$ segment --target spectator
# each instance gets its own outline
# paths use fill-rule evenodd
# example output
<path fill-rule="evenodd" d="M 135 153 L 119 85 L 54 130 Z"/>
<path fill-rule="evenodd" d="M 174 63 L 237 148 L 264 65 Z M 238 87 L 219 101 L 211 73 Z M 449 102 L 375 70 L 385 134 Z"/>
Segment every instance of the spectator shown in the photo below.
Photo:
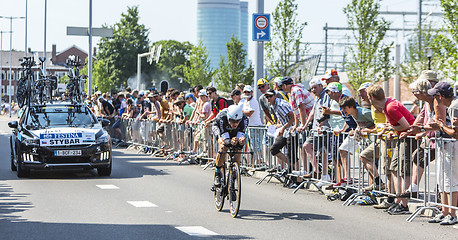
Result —
<path fill-rule="evenodd" d="M 270 86 L 266 79 L 260 78 L 257 83 L 258 88 L 262 94 L 259 99 L 259 101 L 262 111 L 263 109 L 264 114 L 267 124 L 275 124 L 277 120 L 272 108 L 265 96 L 266 91 L 270 89 Z M 277 97 L 278 98 L 283 98 L 281 94 L 277 92 L 276 91 Z"/>
<path fill-rule="evenodd" d="M 133 104 L 133 100 L 130 98 L 126 100 L 127 106 L 127 107 L 125 112 L 122 117 L 125 118 L 134 118 L 134 119 L 138 116 L 139 112 L 139 111 L 135 104 Z"/>
<path fill-rule="evenodd" d="M 273 84 L 273 88 L 277 93 L 281 95 L 282 99 L 283 99 L 289 102 L 289 98 L 287 93 L 286 92 L 282 90 L 282 78 L 280 77 L 275 77 L 273 81 L 274 85 Z M 278 95 L 277 97 L 279 97 Z"/>
<path fill-rule="evenodd" d="M 237 90 L 239 89 L 234 89 L 233 91 L 232 89 L 231 96 L 232 104 L 239 105 L 239 104 L 241 101 L 241 91 Z"/>
<path fill-rule="evenodd" d="M 100 102 L 102 106 L 101 111 L 104 118 L 112 120 L 116 113 L 114 108 L 111 103 L 110 103 L 102 96 L 100 97 L 99 98 L 99 102 Z"/>
<path fill-rule="evenodd" d="M 139 92 L 138 90 L 133 90 L 131 97 L 133 101 L 134 104 L 136 104 Z"/>
<path fill-rule="evenodd" d="M 290 127 L 295 123 L 295 117 L 290 104 L 286 101 L 278 97 L 274 90 L 270 89 L 265 92 L 265 96 L 272 107 L 274 113 L 279 120 L 275 126 L 277 127 L 277 135 L 273 144 L 270 149 L 271 154 L 279 159 L 282 165 L 286 164 L 290 167 L 288 172 L 291 172 L 294 162 L 288 162 L 288 160 L 292 160 L 291 154 L 294 150 L 294 148 L 291 143 L 292 143 L 292 138 L 289 133 Z M 286 157 L 280 150 L 286 145 L 288 149 L 288 159 Z"/>
<path fill-rule="evenodd" d="M 326 81 L 327 86 L 328 85 L 333 82 L 337 82 L 340 83 L 340 77 L 338 76 L 338 72 L 334 69 L 328 69 L 325 73 L 322 78 L 322 80 Z M 351 96 L 351 93 L 349 89 L 343 83 L 342 86 L 342 91 L 345 96 Z"/>
<path fill-rule="evenodd" d="M 145 99 L 145 95 L 142 93 L 141 92 L 138 96 L 137 102 L 140 107 L 140 115 L 139 113 L 138 119 L 147 119 L 148 117 L 152 112 L 152 106 L 150 101 Z"/>
<path fill-rule="evenodd" d="M 185 100 L 187 105 L 188 105 L 194 109 L 196 105 L 196 99 L 192 93 L 189 93 L 185 95 Z"/>
<path fill-rule="evenodd" d="M 152 113 L 149 117 L 149 119 L 154 119 L 152 120 L 157 121 L 162 118 L 161 113 L 161 109 L 160 104 L 157 100 L 157 98 L 159 94 L 156 92 L 154 93 L 150 93 L 148 96 L 151 106 L 153 115 Z"/>
<path fill-rule="evenodd" d="M 156 99 L 159 103 L 161 108 L 161 119 L 159 120 L 160 124 L 159 124 L 157 129 L 156 132 L 162 141 L 163 144 L 165 144 L 165 137 L 164 133 L 166 129 L 165 121 L 166 123 L 170 118 L 170 112 L 169 102 L 165 99 L 162 98 L 162 92 L 160 95 L 159 93 Z"/>
<path fill-rule="evenodd" d="M 358 93 L 361 98 L 361 107 L 370 109 L 371 107 L 371 105 L 370 105 L 366 89 L 372 85 L 372 83 L 370 82 L 364 82 L 366 83 L 362 83 L 358 89 Z"/>
<path fill-rule="evenodd" d="M 292 78 L 287 76 L 282 78 L 282 88 L 285 92 L 290 94 L 290 103 L 292 106 L 293 111 L 295 115 L 296 120 L 293 129 L 297 129 L 299 132 L 305 129 L 306 126 L 304 126 L 310 113 L 313 108 L 314 102 L 313 96 L 306 90 L 305 90 L 303 86 L 298 84 L 293 84 Z"/>
<path fill-rule="evenodd" d="M 258 126 L 262 125 L 262 123 L 260 117 L 260 109 L 258 101 L 253 97 L 253 88 L 249 85 L 248 85 L 244 87 L 244 91 L 243 92 L 245 96 L 246 101 L 243 102 L 242 106 L 242 110 L 245 115 L 249 118 L 249 125 L 252 126 Z"/>
<path fill-rule="evenodd" d="M 319 79 L 316 79 L 310 82 L 311 92 L 316 96 L 316 100 L 311 111 L 310 115 L 305 123 L 308 127 L 311 122 L 311 127 L 308 129 L 314 129 L 320 132 L 323 130 L 330 130 L 329 120 L 329 115 L 323 114 L 322 107 L 327 107 L 329 108 L 331 104 L 331 100 L 324 87 Z M 323 186 L 325 181 L 330 181 L 331 179 L 327 173 L 327 153 L 323 153 L 322 157 L 323 159 L 323 174 L 320 173 L 316 158 L 316 153 L 321 151 L 325 152 L 327 151 L 326 147 L 322 142 L 328 142 L 329 138 L 329 134 L 325 133 L 321 139 L 316 132 L 312 135 L 308 137 L 303 145 L 303 149 L 305 150 L 307 158 L 311 161 L 313 167 L 312 171 L 304 176 L 304 178 L 311 178 L 320 179 L 324 181 L 319 185 Z M 308 165 L 304 159 L 304 166 Z M 315 149 L 313 143 L 315 143 Z"/>
<path fill-rule="evenodd" d="M 399 134 L 408 130 L 415 120 L 410 112 L 400 102 L 393 98 L 385 97 L 383 89 L 379 86 L 372 86 L 368 91 L 369 99 L 372 105 L 377 109 L 383 111 L 387 119 L 387 123 L 378 135 L 380 138 L 385 131 L 396 131 L 399 136 Z M 394 181 L 395 191 L 397 195 L 403 192 L 407 189 L 410 182 L 410 172 L 411 146 L 410 141 L 399 140 L 395 146 L 393 152 L 393 156 L 389 165 L 389 169 L 391 172 L 391 177 Z M 407 205 L 407 200 L 403 199 L 397 198 L 395 207 L 391 208 L 389 211 L 390 214 L 404 214 L 409 213 L 409 209 Z"/>
<path fill-rule="evenodd" d="M 227 102 L 224 98 L 220 97 L 217 93 L 216 88 L 212 87 L 208 87 L 206 91 L 209 98 L 211 99 L 212 113 L 208 119 L 204 120 L 204 123 L 206 127 L 210 124 L 219 112 L 223 109 L 227 108 Z"/>
<path fill-rule="evenodd" d="M 439 81 L 437 77 L 437 73 L 431 70 L 425 70 L 423 71 L 422 71 L 418 79 L 416 80 L 428 80 L 430 83 L 432 88 L 433 87 L 439 82 Z"/>
<path fill-rule="evenodd" d="M 457 206 L 458 200 L 458 175 L 455 171 L 458 167 L 458 159 L 455 154 L 458 150 L 458 145 L 456 141 L 453 142 L 447 141 L 436 142 L 438 155 L 437 168 L 437 180 L 439 184 L 439 189 L 441 196 L 442 204 L 452 206 Z M 428 90 L 428 94 L 435 97 L 435 99 L 440 107 L 448 107 L 448 111 L 446 113 L 446 121 L 437 121 L 430 124 L 431 129 L 427 130 L 440 130 L 441 137 L 446 138 L 450 138 L 450 136 L 457 138 L 457 134 L 458 118 L 456 116 L 458 109 L 458 101 L 453 92 L 453 88 L 446 82 L 438 82 L 432 89 Z M 455 209 L 442 206 L 442 213 L 435 216 L 433 219 L 429 220 L 430 223 L 439 223 L 442 225 L 453 225 L 458 222 Z M 441 112 L 436 110 L 437 115 Z"/>

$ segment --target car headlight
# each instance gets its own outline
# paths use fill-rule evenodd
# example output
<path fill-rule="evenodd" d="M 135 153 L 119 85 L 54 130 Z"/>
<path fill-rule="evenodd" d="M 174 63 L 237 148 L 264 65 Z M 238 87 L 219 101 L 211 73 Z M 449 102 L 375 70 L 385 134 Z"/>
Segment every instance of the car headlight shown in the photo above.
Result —
<path fill-rule="evenodd" d="M 110 139 L 108 134 L 105 131 L 101 136 L 96 139 L 96 144 L 104 143 L 108 143 Z"/>

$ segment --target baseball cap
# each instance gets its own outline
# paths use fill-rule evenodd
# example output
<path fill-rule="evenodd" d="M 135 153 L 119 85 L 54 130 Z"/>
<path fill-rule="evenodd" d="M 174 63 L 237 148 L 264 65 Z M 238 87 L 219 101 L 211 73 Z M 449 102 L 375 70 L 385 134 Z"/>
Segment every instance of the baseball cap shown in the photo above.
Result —
<path fill-rule="evenodd" d="M 201 96 L 208 96 L 207 91 L 206 93 L 206 89 L 202 89 L 200 90 L 198 95 Z"/>
<path fill-rule="evenodd" d="M 328 90 L 332 92 L 338 92 L 342 91 L 342 85 L 340 83 L 336 82 L 331 82 L 333 83 L 328 84 L 326 88 Z"/>
<path fill-rule="evenodd" d="M 338 76 L 338 74 L 336 70 L 334 69 L 328 69 L 323 76 L 322 80 L 327 80 L 332 77 L 334 76 Z"/>
<path fill-rule="evenodd" d="M 252 92 L 253 90 L 252 86 L 250 85 L 246 85 L 243 90 L 245 93 L 245 91 Z"/>
<path fill-rule="evenodd" d="M 235 95 L 241 95 L 241 91 L 239 89 L 235 89 L 233 90 L 232 91 L 230 97 L 231 95 L 231 97 Z"/>
<path fill-rule="evenodd" d="M 267 90 L 264 94 L 267 95 L 275 95 L 276 94 L 274 90 L 272 89 Z"/>
<path fill-rule="evenodd" d="M 260 78 L 257 82 L 257 86 L 263 85 L 269 82 L 265 79 L 264 78 Z"/>
<path fill-rule="evenodd" d="M 428 90 L 428 94 L 432 96 L 433 96 L 439 93 L 440 94 L 448 98 L 453 97 L 453 89 L 450 84 L 449 84 L 446 82 L 439 82 L 432 88 Z"/>
<path fill-rule="evenodd" d="M 293 84 L 293 79 L 291 77 L 287 76 L 283 77 L 281 80 L 281 84 L 284 85 L 289 85 Z"/>
<path fill-rule="evenodd" d="M 358 89 L 358 91 L 365 89 L 372 85 L 372 83 L 370 82 L 364 82 L 366 83 L 362 83 Z"/>
<path fill-rule="evenodd" d="M 145 95 L 145 92 L 144 91 L 140 91 L 138 95 L 140 97 Z"/>
<path fill-rule="evenodd" d="M 275 77 L 273 80 L 274 84 L 275 84 L 280 87 L 282 84 L 282 78 L 280 77 Z"/>
<path fill-rule="evenodd" d="M 312 79 L 311 81 L 310 79 L 309 86 L 311 87 L 315 85 L 323 85 L 321 80 L 319 79 Z"/>

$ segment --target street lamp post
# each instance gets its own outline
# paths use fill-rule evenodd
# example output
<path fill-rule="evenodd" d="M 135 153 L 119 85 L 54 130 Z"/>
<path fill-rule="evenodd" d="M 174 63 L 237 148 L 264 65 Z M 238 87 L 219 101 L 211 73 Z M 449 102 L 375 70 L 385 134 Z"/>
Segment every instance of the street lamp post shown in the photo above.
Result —
<path fill-rule="evenodd" d="M 429 47 L 426 48 L 428 60 L 428 70 L 431 70 L 431 59 L 433 55 L 433 49 Z"/>

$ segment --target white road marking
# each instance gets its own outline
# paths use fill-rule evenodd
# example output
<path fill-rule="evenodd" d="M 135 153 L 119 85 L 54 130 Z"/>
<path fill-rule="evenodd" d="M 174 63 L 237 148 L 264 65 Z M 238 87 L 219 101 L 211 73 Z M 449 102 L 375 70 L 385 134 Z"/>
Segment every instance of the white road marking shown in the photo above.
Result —
<path fill-rule="evenodd" d="M 154 163 L 158 161 L 156 160 L 157 161 L 151 160 L 143 160 L 145 161 L 139 160 L 131 160 L 126 162 L 131 163 Z"/>
<path fill-rule="evenodd" d="M 134 206 L 135 207 L 139 208 L 154 207 L 158 207 L 158 206 L 148 201 L 128 201 L 126 202 Z"/>
<path fill-rule="evenodd" d="M 99 188 L 105 190 L 115 189 L 119 189 L 120 188 L 114 185 L 95 185 Z"/>
<path fill-rule="evenodd" d="M 216 233 L 205 228 L 201 226 L 187 226 L 183 227 L 174 227 L 177 229 L 191 236 L 209 236 L 220 235 Z"/>

